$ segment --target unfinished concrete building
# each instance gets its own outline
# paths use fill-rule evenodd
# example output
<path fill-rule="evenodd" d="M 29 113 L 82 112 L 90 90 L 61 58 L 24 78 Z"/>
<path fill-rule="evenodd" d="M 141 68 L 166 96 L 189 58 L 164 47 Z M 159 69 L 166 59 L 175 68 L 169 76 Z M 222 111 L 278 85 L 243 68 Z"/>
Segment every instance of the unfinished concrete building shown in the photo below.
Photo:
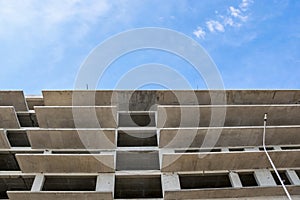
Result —
<path fill-rule="evenodd" d="M 293 199 L 300 199 L 300 91 L 269 90 L 195 91 L 94 91 L 87 90 L 83 91 L 43 91 L 41 96 L 24 96 L 23 91 L 0 91 L 0 199 L 21 200 L 62 199 L 66 200 L 77 199 L 83 200 L 114 199 L 263 199 L 288 199 L 281 180 Z M 263 143 L 264 117 L 266 112 L 268 117 L 265 135 L 265 147 Z M 223 93 L 226 101 L 212 101 L 212 97 L 220 97 Z M 264 149 L 269 153 L 276 170 L 272 166 Z M 276 173 L 278 169 L 279 179 Z"/>

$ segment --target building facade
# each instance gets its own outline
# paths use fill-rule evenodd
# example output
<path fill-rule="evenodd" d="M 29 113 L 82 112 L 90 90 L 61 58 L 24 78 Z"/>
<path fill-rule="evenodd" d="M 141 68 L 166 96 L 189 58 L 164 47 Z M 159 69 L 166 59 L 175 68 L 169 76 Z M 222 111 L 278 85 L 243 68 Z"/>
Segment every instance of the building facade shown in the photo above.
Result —
<path fill-rule="evenodd" d="M 288 194 L 293 199 L 300 199 L 300 90 L 239 90 L 217 91 L 152 90 L 122 91 L 99 90 L 63 91 L 42 91 L 42 96 L 25 96 L 22 91 L 0 91 L 0 199 L 22 200 L 61 199 L 67 200 L 76 199 L 84 200 L 113 199 L 267 199 L 288 199 Z"/>

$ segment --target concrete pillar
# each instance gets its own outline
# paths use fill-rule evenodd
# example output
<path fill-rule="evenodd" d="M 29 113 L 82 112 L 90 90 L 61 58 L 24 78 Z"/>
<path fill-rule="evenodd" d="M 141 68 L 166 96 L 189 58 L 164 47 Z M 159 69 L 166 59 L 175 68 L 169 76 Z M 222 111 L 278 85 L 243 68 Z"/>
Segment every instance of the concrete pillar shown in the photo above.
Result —
<path fill-rule="evenodd" d="M 114 174 L 112 173 L 100 173 L 97 177 L 96 187 L 96 191 L 105 192 L 113 192 L 114 190 Z"/>
<path fill-rule="evenodd" d="M 243 187 L 238 174 L 235 172 L 230 172 L 229 175 L 229 177 L 232 187 L 237 188 Z"/>
<path fill-rule="evenodd" d="M 43 153 L 46 154 L 52 154 L 52 151 L 47 149 L 46 150 L 45 149 Z"/>
<path fill-rule="evenodd" d="M 295 171 L 296 170 L 288 170 L 287 169 L 286 174 L 288 178 L 291 183 L 291 184 L 296 185 L 300 185 L 300 180 Z"/>
<path fill-rule="evenodd" d="M 35 177 L 32 187 L 31 186 L 31 191 L 34 192 L 41 191 L 45 180 L 45 176 L 42 174 L 37 174 Z"/>
<path fill-rule="evenodd" d="M 254 173 L 255 178 L 259 186 L 275 186 L 277 185 L 271 173 L 268 169 L 258 169 L 260 170 L 255 170 Z"/>
<path fill-rule="evenodd" d="M 279 151 L 281 151 L 282 150 L 280 146 L 274 146 L 274 150 Z"/>
<path fill-rule="evenodd" d="M 255 152 L 259 151 L 259 148 L 257 147 L 247 147 L 243 149 L 247 152 L 251 152 L 255 151 Z"/>
<path fill-rule="evenodd" d="M 171 173 L 167 173 L 162 175 L 162 183 L 163 191 L 172 191 L 179 190 L 181 189 L 180 184 L 179 178 L 178 174 Z"/>
<path fill-rule="evenodd" d="M 227 147 L 222 147 L 221 150 L 223 152 L 229 152 L 229 148 Z"/>

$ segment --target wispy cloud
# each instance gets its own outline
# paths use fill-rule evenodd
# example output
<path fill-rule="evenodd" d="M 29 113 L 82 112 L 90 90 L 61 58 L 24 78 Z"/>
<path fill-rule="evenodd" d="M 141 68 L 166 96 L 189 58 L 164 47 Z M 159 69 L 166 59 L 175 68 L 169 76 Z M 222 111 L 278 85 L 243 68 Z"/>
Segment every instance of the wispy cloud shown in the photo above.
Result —
<path fill-rule="evenodd" d="M 249 7 L 253 2 L 253 0 L 242 0 L 240 4 L 236 6 L 228 6 L 228 7 L 226 11 L 223 15 L 221 14 L 217 11 L 214 13 L 216 14 L 215 18 L 206 20 L 204 26 L 198 26 L 196 30 L 192 33 L 198 38 L 204 39 L 206 35 L 206 32 L 215 33 L 222 33 L 226 31 L 226 27 L 241 27 L 243 23 L 246 23 L 249 18 L 247 11 L 248 11 Z M 206 27 L 204 28 L 201 27 Z"/>
<path fill-rule="evenodd" d="M 204 39 L 206 34 L 206 32 L 200 27 L 198 27 L 197 30 L 196 30 L 192 33 L 198 38 L 200 38 Z"/>

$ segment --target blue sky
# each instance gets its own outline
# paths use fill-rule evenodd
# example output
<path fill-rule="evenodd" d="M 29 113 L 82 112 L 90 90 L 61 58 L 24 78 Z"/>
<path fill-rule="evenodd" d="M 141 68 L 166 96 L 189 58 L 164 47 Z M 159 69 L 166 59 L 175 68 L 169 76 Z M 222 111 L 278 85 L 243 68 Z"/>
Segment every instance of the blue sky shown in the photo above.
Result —
<path fill-rule="evenodd" d="M 95 47 L 109 37 L 129 29 L 147 27 L 158 27 L 171 29 L 183 33 L 197 41 L 207 52 L 216 64 L 221 75 L 226 89 L 300 89 L 300 1 L 294 0 L 162 0 L 121 0 L 117 1 L 101 0 L 27 0 L 23 1 L 13 0 L 0 0 L 0 89 L 22 89 L 27 94 L 39 94 L 44 89 L 73 89 L 76 76 L 83 61 Z M 98 88 L 103 89 L 113 89 L 121 76 L 135 66 L 150 63 L 158 63 L 169 66 L 178 71 L 188 80 L 193 88 L 206 89 L 205 82 L 195 74 L 191 67 L 183 60 L 169 53 L 152 50 L 143 50 L 123 56 L 113 64 Z M 154 84 L 143 88 L 161 88 Z"/>

